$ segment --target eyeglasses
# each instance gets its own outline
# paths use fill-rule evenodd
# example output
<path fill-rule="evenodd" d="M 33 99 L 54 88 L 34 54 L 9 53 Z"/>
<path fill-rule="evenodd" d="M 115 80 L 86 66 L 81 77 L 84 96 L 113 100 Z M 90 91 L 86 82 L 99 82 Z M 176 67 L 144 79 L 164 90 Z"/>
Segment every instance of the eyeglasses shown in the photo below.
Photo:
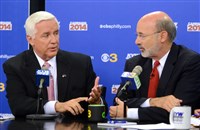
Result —
<path fill-rule="evenodd" d="M 157 31 L 159 32 L 155 32 L 151 34 L 146 35 L 142 34 L 136 34 L 136 37 L 142 39 L 142 40 L 146 37 L 153 35 L 154 35 L 161 32 L 162 31 Z"/>

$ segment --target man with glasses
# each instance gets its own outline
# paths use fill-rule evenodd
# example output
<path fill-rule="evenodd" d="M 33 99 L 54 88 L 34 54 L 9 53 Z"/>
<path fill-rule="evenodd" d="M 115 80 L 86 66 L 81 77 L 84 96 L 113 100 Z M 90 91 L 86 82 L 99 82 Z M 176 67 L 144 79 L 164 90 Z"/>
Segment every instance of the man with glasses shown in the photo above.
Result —
<path fill-rule="evenodd" d="M 163 122 L 168 123 L 169 121 L 169 113 L 172 108 L 176 106 L 180 106 L 185 105 L 191 106 L 193 111 L 196 108 L 200 108 L 200 80 L 199 76 L 200 72 L 200 55 L 197 53 L 181 45 L 174 44 L 174 40 L 176 36 L 176 27 L 174 23 L 170 17 L 164 12 L 156 11 L 157 12 L 152 12 L 145 15 L 138 21 L 136 31 L 136 38 L 135 42 L 141 52 L 141 55 L 135 56 L 127 60 L 125 66 L 124 71 L 131 72 L 135 66 L 140 65 L 143 69 L 142 73 L 139 76 L 141 83 L 141 87 L 133 91 L 127 90 L 127 99 L 124 108 L 124 102 L 119 98 L 115 97 L 115 102 L 116 106 L 111 106 L 109 111 L 111 118 L 123 117 L 127 114 L 127 118 L 136 119 L 142 122 L 149 121 L 155 123 Z M 122 83 L 118 91 L 120 91 L 124 84 Z"/>

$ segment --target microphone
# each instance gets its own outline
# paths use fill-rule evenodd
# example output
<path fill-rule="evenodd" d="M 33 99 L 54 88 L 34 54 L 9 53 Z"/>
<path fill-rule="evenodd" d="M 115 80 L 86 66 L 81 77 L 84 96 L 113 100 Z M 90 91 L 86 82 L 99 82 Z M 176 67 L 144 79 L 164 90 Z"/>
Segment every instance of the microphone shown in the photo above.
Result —
<path fill-rule="evenodd" d="M 36 114 L 39 114 L 42 110 L 43 104 L 43 100 L 42 91 L 43 87 L 45 87 L 49 86 L 49 82 L 50 72 L 48 69 L 42 68 L 41 70 L 37 70 L 36 73 L 36 86 L 38 86 L 38 94 L 37 105 Z"/>
<path fill-rule="evenodd" d="M 43 88 L 49 86 L 50 75 L 50 71 L 47 68 L 43 67 L 41 68 L 43 69 L 36 70 L 36 86 L 38 86 L 38 94 L 37 105 L 36 114 L 32 114 L 26 115 L 26 118 L 29 119 L 33 120 L 34 119 L 44 120 L 49 119 L 54 119 L 59 115 L 57 114 L 39 114 L 42 113 L 43 107 L 43 98 L 42 94 L 43 96 L 42 92 L 43 94 L 42 90 Z"/>
<path fill-rule="evenodd" d="M 43 68 L 36 71 L 36 87 L 37 85 L 40 89 L 41 88 L 49 86 L 50 71 L 47 69 Z"/>
<path fill-rule="evenodd" d="M 39 88 L 43 88 L 43 84 L 45 80 L 42 78 L 40 81 L 40 83 Z"/>
<path fill-rule="evenodd" d="M 127 90 L 130 86 L 131 87 L 135 90 L 140 88 L 139 87 L 141 86 L 141 84 L 140 80 L 138 76 L 140 75 L 142 71 L 142 67 L 138 65 L 136 66 L 135 66 L 133 70 L 131 71 L 133 72 L 123 72 L 121 76 L 122 82 L 123 83 L 125 83 L 122 88 L 121 88 L 117 94 L 117 97 L 124 102 L 123 111 L 124 109 L 123 113 L 123 117 L 126 118 L 126 106 L 127 94 Z"/>
<path fill-rule="evenodd" d="M 139 77 L 138 77 L 141 73 L 143 71 L 141 66 L 137 65 L 138 66 L 135 66 L 133 70 L 131 71 L 133 72 L 123 72 L 121 76 L 122 83 L 124 83 L 123 87 L 120 89 L 117 95 L 117 98 L 118 96 L 121 100 L 125 100 L 127 96 L 127 91 L 126 91 L 130 86 L 131 88 L 132 86 L 133 90 L 139 89 L 141 85 L 141 83 Z"/>

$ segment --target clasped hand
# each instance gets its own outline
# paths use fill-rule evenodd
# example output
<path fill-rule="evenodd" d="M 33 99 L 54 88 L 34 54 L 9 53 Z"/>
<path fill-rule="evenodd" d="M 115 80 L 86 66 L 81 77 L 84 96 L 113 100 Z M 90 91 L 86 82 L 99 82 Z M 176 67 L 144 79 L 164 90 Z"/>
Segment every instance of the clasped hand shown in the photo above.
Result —
<path fill-rule="evenodd" d="M 173 107 L 180 106 L 182 102 L 183 101 L 179 99 L 172 95 L 168 95 L 170 96 L 159 97 L 150 99 L 150 106 L 153 106 L 162 108 L 168 111 L 169 113 Z M 110 116 L 111 118 L 122 117 L 124 116 L 124 112 L 123 114 L 124 110 L 123 111 L 124 107 L 124 102 L 122 101 L 118 98 L 115 99 L 115 100 L 118 105 L 114 106 L 111 106 L 109 110 Z M 128 110 L 128 108 L 126 105 L 126 110 Z M 197 114 L 197 111 L 196 112 Z"/>
<path fill-rule="evenodd" d="M 89 103 L 90 104 L 97 104 L 101 103 L 101 99 L 100 98 L 101 94 L 101 90 L 98 85 L 99 83 L 99 78 L 98 76 L 95 80 L 95 83 L 89 95 L 90 95 L 89 99 L 88 97 L 81 97 L 69 100 L 70 101 L 62 102 L 56 102 L 55 107 L 56 112 L 60 112 L 61 113 L 65 112 L 69 112 L 74 115 L 78 115 L 84 112 L 84 110 L 81 106 L 80 103 L 81 101 L 85 101 Z"/>
<path fill-rule="evenodd" d="M 111 118 L 123 117 L 124 115 L 124 102 L 120 100 L 120 99 L 116 97 L 115 100 L 115 102 L 118 104 L 115 106 L 110 106 L 109 113 Z M 127 107 L 126 110 L 129 108 L 126 106 Z"/>
<path fill-rule="evenodd" d="M 154 98 L 150 99 L 150 106 L 153 106 L 162 108 L 168 111 L 169 113 L 173 107 L 180 106 L 182 102 L 183 101 L 179 99 L 172 95 L 169 95 L 167 96 Z"/>

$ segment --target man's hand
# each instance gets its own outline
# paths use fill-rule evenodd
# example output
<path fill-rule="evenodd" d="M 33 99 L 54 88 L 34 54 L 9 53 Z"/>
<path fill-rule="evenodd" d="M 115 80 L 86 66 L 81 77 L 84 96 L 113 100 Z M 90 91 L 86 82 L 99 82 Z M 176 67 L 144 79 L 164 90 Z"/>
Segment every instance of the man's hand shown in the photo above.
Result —
<path fill-rule="evenodd" d="M 170 112 L 172 108 L 176 106 L 180 106 L 182 102 L 183 101 L 177 98 L 172 95 L 168 95 L 170 96 L 167 96 L 155 98 L 150 99 L 150 106 L 153 106 L 162 108 L 168 111 L 169 112 Z"/>
<path fill-rule="evenodd" d="M 119 99 L 120 98 L 115 98 L 115 100 L 118 105 L 116 106 L 110 106 L 109 112 L 110 116 L 110 117 L 114 118 L 119 117 L 124 117 L 124 102 Z M 126 111 L 128 109 L 127 107 Z"/>
<path fill-rule="evenodd" d="M 84 124 L 80 122 L 72 122 L 70 123 L 56 123 L 55 130 L 82 130 L 84 128 Z"/>
<path fill-rule="evenodd" d="M 68 100 L 70 101 L 62 102 L 58 102 L 55 104 L 55 108 L 56 112 L 60 112 L 61 113 L 65 112 L 69 112 L 74 115 L 78 115 L 82 113 L 83 113 L 84 110 L 81 106 L 79 102 L 83 101 L 87 101 L 87 97 L 79 97 L 79 98 Z"/>
<path fill-rule="evenodd" d="M 195 108 L 194 113 L 196 117 L 200 117 L 200 109 L 196 109 Z"/>
<path fill-rule="evenodd" d="M 90 98 L 89 96 L 88 102 L 91 104 L 100 104 L 101 102 L 101 98 L 100 100 L 101 94 L 102 92 L 100 87 L 99 86 L 99 77 L 96 77 L 94 86 L 93 87 L 90 93 Z"/>

